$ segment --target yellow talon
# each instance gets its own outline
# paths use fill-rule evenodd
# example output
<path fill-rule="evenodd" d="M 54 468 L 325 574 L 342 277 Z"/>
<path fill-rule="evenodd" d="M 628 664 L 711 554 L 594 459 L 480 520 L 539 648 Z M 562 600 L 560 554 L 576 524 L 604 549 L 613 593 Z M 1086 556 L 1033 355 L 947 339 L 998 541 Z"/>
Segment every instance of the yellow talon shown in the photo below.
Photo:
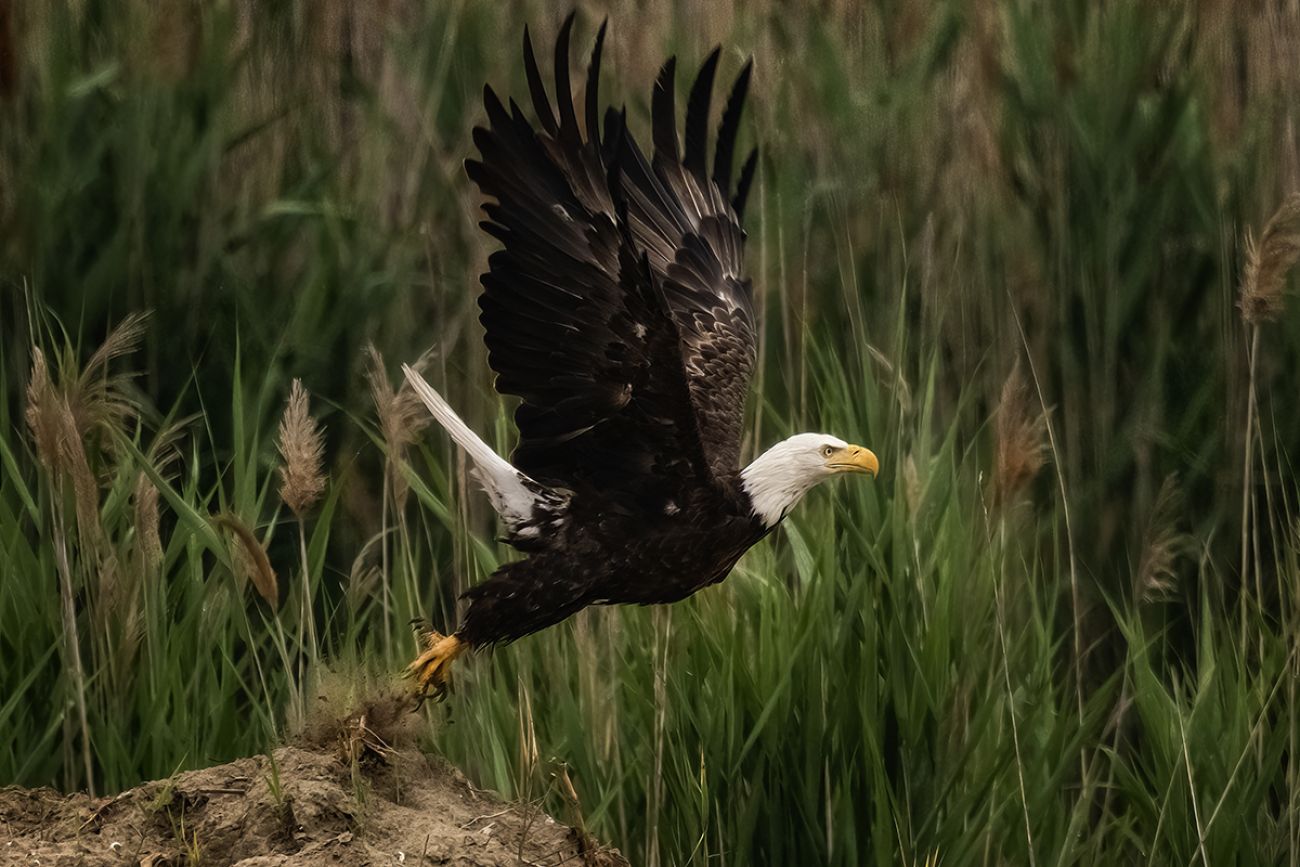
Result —
<path fill-rule="evenodd" d="M 451 667 L 453 662 L 468 649 L 468 644 L 455 635 L 446 636 L 431 630 L 424 635 L 426 650 L 417 657 L 406 669 L 406 675 L 416 681 L 416 692 L 421 700 L 431 697 L 439 701 L 444 697 L 451 683 Z"/>

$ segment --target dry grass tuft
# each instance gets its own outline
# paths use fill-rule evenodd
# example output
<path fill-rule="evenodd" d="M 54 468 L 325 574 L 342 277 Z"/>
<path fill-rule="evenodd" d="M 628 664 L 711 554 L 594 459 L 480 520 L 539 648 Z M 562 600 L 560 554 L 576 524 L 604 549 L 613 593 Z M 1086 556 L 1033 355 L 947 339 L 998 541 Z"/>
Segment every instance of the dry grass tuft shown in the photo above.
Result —
<path fill-rule="evenodd" d="M 239 543 L 239 552 L 245 574 L 265 601 L 274 609 L 278 607 L 279 595 L 278 580 L 264 548 L 250 528 L 236 516 L 229 514 L 221 514 L 213 518 L 214 523 L 230 531 Z"/>
<path fill-rule="evenodd" d="M 1285 200 L 1267 223 L 1257 243 L 1249 231 L 1245 237 L 1246 261 L 1242 279 L 1239 304 L 1243 317 L 1248 324 L 1254 325 L 1279 319 L 1284 307 L 1284 291 L 1287 274 L 1300 258 L 1300 194 L 1293 194 Z"/>
<path fill-rule="evenodd" d="M 26 391 L 25 421 L 36 447 L 37 459 L 57 485 L 70 484 L 73 495 L 78 532 L 87 550 L 92 551 L 100 560 L 98 571 L 105 578 L 113 576 L 116 564 L 109 562 L 113 554 L 104 547 L 99 517 L 99 482 L 94 469 L 98 456 L 113 453 L 115 437 L 125 433 L 129 422 L 141 414 L 140 400 L 130 387 L 131 373 L 110 374 L 111 361 L 136 351 L 144 334 L 148 313 L 139 313 L 128 316 L 111 332 L 79 372 L 69 352 L 54 372 L 46 354 L 38 347 L 33 349 L 32 373 Z"/>
<path fill-rule="evenodd" d="M 349 762 L 386 761 L 395 748 L 407 748 L 416 743 L 421 730 L 419 716 L 411 713 L 412 697 L 404 687 L 372 680 L 363 672 L 350 672 L 329 669 L 322 671 L 317 689 L 316 701 L 312 703 L 303 727 L 295 740 L 309 748 L 337 750 L 341 758 Z"/>
<path fill-rule="evenodd" d="M 80 496 L 96 484 L 89 470 L 89 452 L 97 441 L 104 448 L 110 448 L 114 434 L 123 432 L 128 421 L 140 416 L 140 402 L 129 386 L 134 373 L 110 375 L 109 366 L 112 361 L 136 351 L 144 334 L 148 313 L 136 313 L 129 316 L 112 331 L 78 373 L 74 362 L 61 365 L 56 380 L 45 353 L 39 348 L 33 349 L 33 365 L 26 395 L 25 419 L 36 445 L 38 458 L 49 472 L 71 478 Z"/>
<path fill-rule="evenodd" d="M 1187 550 L 1192 538 L 1178 529 L 1178 519 L 1183 503 L 1183 497 L 1175 475 L 1170 474 L 1163 482 L 1146 527 L 1142 549 L 1134 582 L 1134 598 L 1149 602 L 1167 599 L 1175 589 L 1176 569 L 1178 561 Z"/>
<path fill-rule="evenodd" d="M 994 413 L 995 449 L 995 465 L 991 484 L 993 506 L 1004 507 L 1013 503 L 1038 474 L 1046 462 L 1045 421 L 1044 415 L 1033 401 L 1031 391 L 1018 361 L 1003 384 L 1000 399 Z"/>
<path fill-rule="evenodd" d="M 279 449 L 285 464 L 280 470 L 282 481 L 279 495 L 299 519 L 318 501 L 324 490 L 326 480 L 322 470 L 323 438 L 321 430 L 309 411 L 309 396 L 299 379 L 294 379 L 279 428 Z"/>

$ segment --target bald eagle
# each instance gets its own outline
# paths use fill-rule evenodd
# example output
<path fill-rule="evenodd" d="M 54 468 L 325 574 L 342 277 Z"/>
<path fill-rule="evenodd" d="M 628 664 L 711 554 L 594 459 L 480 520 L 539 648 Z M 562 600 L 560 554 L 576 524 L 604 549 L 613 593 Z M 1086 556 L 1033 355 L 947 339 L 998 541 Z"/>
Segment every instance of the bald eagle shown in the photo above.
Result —
<path fill-rule="evenodd" d="M 601 117 L 597 90 L 605 25 L 598 31 L 587 74 L 583 120 L 580 124 L 569 81 L 571 14 L 559 32 L 554 55 L 554 108 L 525 28 L 523 58 L 535 122 L 512 99 L 507 109 L 489 86 L 483 92 L 488 125 L 473 130 L 480 158 L 466 161 L 467 173 L 488 199 L 482 228 L 503 246 L 489 257 L 478 306 L 497 391 L 517 398 L 518 444 L 508 462 L 487 445 L 411 367 L 403 368 L 409 384 L 467 456 L 504 527 L 506 542 L 527 555 L 466 592 L 470 607 L 451 635 L 427 632 L 423 652 L 408 668 L 421 696 L 444 694 L 452 662 L 465 651 L 511 641 L 555 624 L 591 604 L 670 604 L 724 579 L 744 552 L 774 529 L 812 486 L 843 473 L 878 473 L 875 454 L 831 435 L 803 432 L 775 445 L 743 469 L 739 464 L 745 401 L 756 358 L 752 284 L 743 275 L 741 221 L 757 158 L 751 151 L 732 187 L 733 154 L 752 65 L 741 70 L 725 103 L 711 167 L 706 150 L 718 49 L 706 58 L 686 101 L 684 145 L 678 145 L 673 58 L 664 63 L 652 95 L 652 153 L 648 158 L 628 130 L 625 112 L 606 109 Z"/>

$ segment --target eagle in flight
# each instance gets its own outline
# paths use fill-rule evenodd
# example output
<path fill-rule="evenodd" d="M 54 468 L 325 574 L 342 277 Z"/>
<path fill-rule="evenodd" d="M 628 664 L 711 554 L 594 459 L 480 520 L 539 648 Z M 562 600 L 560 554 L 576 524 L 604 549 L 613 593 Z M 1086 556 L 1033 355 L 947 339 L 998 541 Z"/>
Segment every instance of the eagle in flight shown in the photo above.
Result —
<path fill-rule="evenodd" d="M 652 152 L 648 157 L 627 129 L 626 112 L 600 108 L 598 84 L 605 25 L 598 32 L 588 69 L 581 123 L 570 85 L 571 14 L 559 32 L 554 54 L 554 107 L 525 29 L 523 57 L 535 122 L 512 99 L 507 107 L 485 87 L 486 126 L 473 130 L 480 157 L 466 162 L 469 176 L 486 196 L 484 229 L 503 245 L 490 256 L 478 304 L 497 391 L 517 398 L 518 444 L 508 462 L 472 431 L 414 369 L 403 367 L 407 381 L 466 455 L 503 524 L 506 542 L 527 555 L 466 592 L 470 607 L 453 634 L 427 633 L 423 651 L 408 668 L 421 696 L 444 694 L 452 662 L 466 651 L 508 642 L 548 627 L 593 604 L 670 604 L 724 579 L 744 552 L 774 529 L 812 486 L 842 473 L 878 473 L 876 455 L 828 434 L 802 433 L 776 444 L 743 469 L 739 464 L 745 402 L 756 359 L 756 325 L 751 282 L 744 276 L 742 218 L 757 159 L 751 151 L 733 188 L 733 154 L 752 65 L 740 71 L 723 110 L 711 166 L 708 154 L 711 97 L 720 51 L 706 58 L 686 101 L 684 141 L 679 143 L 673 58 L 658 74 L 652 97 Z"/>

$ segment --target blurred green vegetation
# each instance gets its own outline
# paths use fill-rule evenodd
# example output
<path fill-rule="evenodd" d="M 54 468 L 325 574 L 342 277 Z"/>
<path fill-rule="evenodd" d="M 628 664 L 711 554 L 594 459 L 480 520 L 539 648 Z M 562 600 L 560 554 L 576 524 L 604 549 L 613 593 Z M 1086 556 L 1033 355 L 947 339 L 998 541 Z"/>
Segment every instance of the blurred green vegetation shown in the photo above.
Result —
<path fill-rule="evenodd" d="M 468 665 L 450 702 L 428 712 L 428 740 L 482 784 L 571 811 L 553 785 L 556 762 L 568 765 L 590 827 L 643 863 L 1123 863 L 1294 863 L 1300 848 L 1297 705 L 1296 377 L 1300 331 L 1284 292 L 1300 214 L 1276 211 L 1300 186 L 1300 15 L 1291 3 L 945 2 L 839 0 L 796 10 L 781 3 L 590 3 L 579 10 L 583 40 L 609 15 L 605 89 L 644 129 L 653 74 L 669 52 L 689 68 L 720 42 L 725 73 L 756 59 L 745 133 L 763 154 L 749 217 L 749 259 L 764 318 L 748 455 L 795 429 L 824 429 L 873 446 L 887 467 L 878 483 L 819 491 L 724 584 L 672 609 L 597 610 Z M 508 410 L 492 393 L 473 299 L 491 242 L 476 229 L 478 198 L 462 171 L 484 84 L 524 94 L 519 45 L 525 22 L 547 43 L 565 11 L 539 2 L 78 2 L 0 6 L 0 147 L 0 781 L 110 789 L 260 749 L 302 723 L 327 665 L 360 682 L 394 672 L 414 650 L 411 617 L 451 625 L 455 594 L 507 556 L 447 439 L 404 416 L 395 368 L 429 351 L 426 373 L 476 427 L 509 448 Z M 293 377 L 304 381 L 326 433 L 327 493 L 301 523 L 280 505 L 276 426 Z M 253 592 L 251 553 L 230 524 L 249 527 L 278 576 L 277 607 Z M 1255 279 L 1248 323 L 1238 307 L 1252 229 L 1266 278 Z"/>

